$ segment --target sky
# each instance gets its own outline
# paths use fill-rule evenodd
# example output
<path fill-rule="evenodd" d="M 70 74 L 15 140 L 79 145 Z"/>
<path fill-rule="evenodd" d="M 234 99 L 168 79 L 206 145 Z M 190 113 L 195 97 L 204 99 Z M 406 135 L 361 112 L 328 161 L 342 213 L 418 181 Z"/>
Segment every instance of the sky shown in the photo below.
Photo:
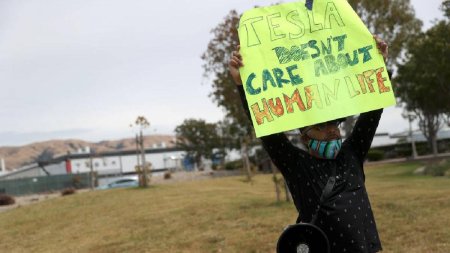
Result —
<path fill-rule="evenodd" d="M 141 114 L 151 122 L 145 134 L 173 134 L 173 129 L 187 118 L 204 119 L 209 122 L 215 122 L 224 118 L 224 112 L 208 96 L 211 91 L 210 83 L 203 76 L 201 56 L 212 36 L 210 32 L 233 8 L 241 12 L 256 6 L 267 6 L 275 1 L 253 1 L 231 0 L 224 1 L 196 0 L 135 1 L 114 0 L 1 0 L 0 5 L 0 146 L 16 146 L 53 139 L 81 139 L 89 141 L 128 138 L 134 136 L 136 129 L 129 126 Z M 432 21 L 443 16 L 438 9 L 441 0 L 411 0 L 418 18 L 423 20 L 425 29 L 432 25 Z M 408 129 L 408 122 L 401 117 L 401 107 L 385 109 L 378 131 L 394 133 Z"/>

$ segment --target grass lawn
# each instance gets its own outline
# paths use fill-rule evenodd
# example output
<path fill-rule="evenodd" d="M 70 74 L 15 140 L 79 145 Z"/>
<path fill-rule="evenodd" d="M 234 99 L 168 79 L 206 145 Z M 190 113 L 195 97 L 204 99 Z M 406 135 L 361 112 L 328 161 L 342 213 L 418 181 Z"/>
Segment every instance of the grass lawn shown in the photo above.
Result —
<path fill-rule="evenodd" d="M 273 183 L 270 175 L 257 175 L 252 183 L 243 182 L 244 177 L 232 177 L 174 184 L 153 186 L 148 189 L 122 189 L 90 192 L 58 198 L 0 213 L 0 252 L 162 252 L 166 253 L 179 252 L 224 252 L 274 252 L 276 241 L 284 226 L 294 222 L 297 215 L 292 203 L 276 203 Z M 421 165 L 417 163 L 406 163 L 371 166 L 366 168 L 366 182 L 385 252 L 432 253 L 450 253 L 450 178 L 437 178 L 412 175 L 412 171 Z"/>

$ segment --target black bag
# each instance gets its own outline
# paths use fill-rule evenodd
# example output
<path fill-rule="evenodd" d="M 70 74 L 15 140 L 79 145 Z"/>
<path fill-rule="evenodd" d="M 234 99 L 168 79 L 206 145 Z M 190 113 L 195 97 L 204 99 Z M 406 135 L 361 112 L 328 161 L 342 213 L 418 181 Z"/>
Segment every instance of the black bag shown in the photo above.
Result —
<path fill-rule="evenodd" d="M 314 225 L 321 205 L 319 206 L 310 223 L 300 223 L 293 225 L 289 225 L 282 233 L 277 243 L 277 253 L 330 253 L 330 248 L 329 241 L 325 233 L 318 227 Z M 320 204 L 324 202 L 326 198 L 331 192 L 335 183 L 336 168 L 332 166 L 332 173 L 321 195 Z"/>

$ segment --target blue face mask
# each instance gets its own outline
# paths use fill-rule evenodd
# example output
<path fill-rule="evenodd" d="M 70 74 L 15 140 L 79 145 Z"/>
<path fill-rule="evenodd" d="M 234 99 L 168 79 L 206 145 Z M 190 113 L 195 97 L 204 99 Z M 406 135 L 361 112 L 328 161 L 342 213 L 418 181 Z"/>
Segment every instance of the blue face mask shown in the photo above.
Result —
<path fill-rule="evenodd" d="M 329 141 L 320 141 L 312 139 L 308 142 L 309 153 L 314 156 L 319 158 L 328 159 L 335 159 L 337 156 L 341 148 L 342 141 L 341 139 L 337 139 Z"/>

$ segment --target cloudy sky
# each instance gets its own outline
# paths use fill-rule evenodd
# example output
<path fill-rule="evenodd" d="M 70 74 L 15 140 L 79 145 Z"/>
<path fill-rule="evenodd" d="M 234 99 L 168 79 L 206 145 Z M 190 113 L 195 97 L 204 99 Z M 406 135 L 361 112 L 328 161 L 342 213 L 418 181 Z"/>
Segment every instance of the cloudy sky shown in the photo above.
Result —
<path fill-rule="evenodd" d="M 139 114 L 146 116 L 152 124 L 147 134 L 172 134 L 174 128 L 186 118 L 201 118 L 213 122 L 223 118 L 223 112 L 209 99 L 210 87 L 202 77 L 201 56 L 211 38 L 210 30 L 218 24 L 232 8 L 241 12 L 255 5 L 265 6 L 275 1 L 246 1 L 238 0 L 216 1 L 198 0 L 192 1 L 182 0 L 149 1 L 145 0 L 1 0 L 0 5 L 0 146 L 20 145 L 42 140 L 75 138 L 93 141 L 125 138 L 134 135 L 129 126 Z M 438 9 L 441 0 L 411 0 L 418 16 L 428 28 L 432 21 L 443 16 Z M 400 117 L 401 109 L 390 108 L 386 111 L 380 124 L 379 132 L 398 132 L 407 128 L 407 122 Z"/>

